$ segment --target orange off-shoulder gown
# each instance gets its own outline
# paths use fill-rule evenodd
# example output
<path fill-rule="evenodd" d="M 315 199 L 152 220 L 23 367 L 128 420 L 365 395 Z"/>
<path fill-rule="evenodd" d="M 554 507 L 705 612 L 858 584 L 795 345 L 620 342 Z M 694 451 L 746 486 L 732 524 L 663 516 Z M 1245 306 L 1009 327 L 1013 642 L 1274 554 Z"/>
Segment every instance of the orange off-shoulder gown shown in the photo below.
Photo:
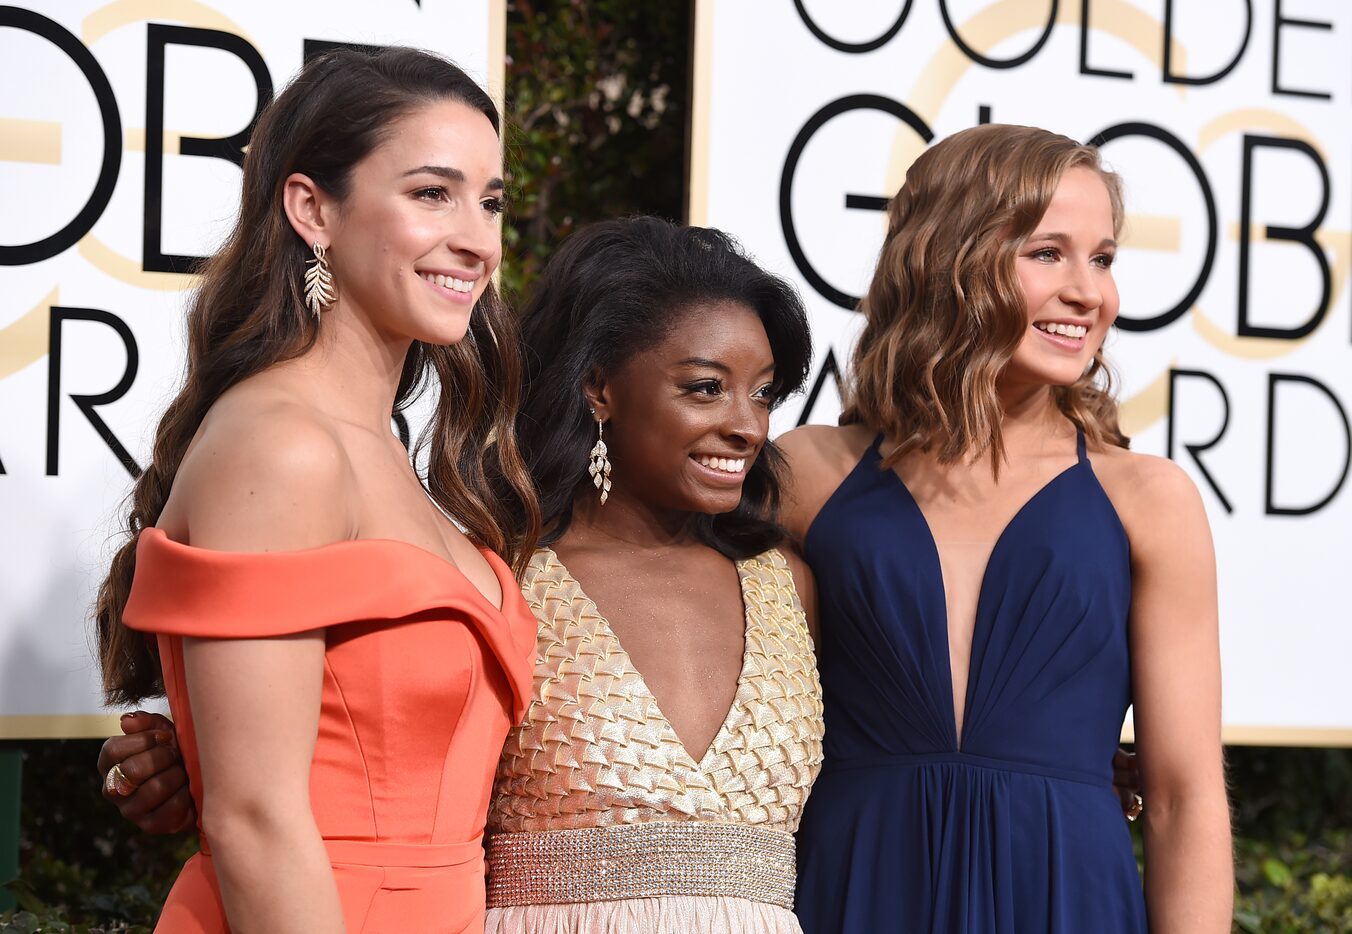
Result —
<path fill-rule="evenodd" d="M 151 527 L 138 540 L 135 579 L 123 620 L 130 627 L 157 635 L 167 693 L 198 813 L 204 803 L 193 716 L 184 682 L 182 638 L 262 638 L 325 628 L 327 641 L 320 719 L 310 778 L 311 807 L 335 872 L 348 932 L 458 932 L 482 930 L 484 908 L 483 831 L 494 771 L 507 731 L 522 717 L 530 692 L 536 624 L 508 567 L 495 554 L 484 552 L 500 583 L 504 607 L 493 607 L 453 564 L 416 546 L 392 540 L 356 540 L 285 553 L 225 553 L 182 545 Z M 166 902 L 157 930 L 179 934 L 217 934 L 228 930 L 206 837 L 201 851 L 186 863 Z"/>

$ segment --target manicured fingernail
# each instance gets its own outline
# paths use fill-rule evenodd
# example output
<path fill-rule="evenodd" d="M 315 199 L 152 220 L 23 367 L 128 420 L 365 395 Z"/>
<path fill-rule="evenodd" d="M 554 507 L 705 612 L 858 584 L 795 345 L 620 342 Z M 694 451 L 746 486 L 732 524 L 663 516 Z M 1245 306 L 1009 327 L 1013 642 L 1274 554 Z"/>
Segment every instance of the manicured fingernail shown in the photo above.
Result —
<path fill-rule="evenodd" d="M 120 722 L 124 722 L 131 718 L 133 718 L 136 714 L 129 712 L 123 714 L 120 718 Z"/>

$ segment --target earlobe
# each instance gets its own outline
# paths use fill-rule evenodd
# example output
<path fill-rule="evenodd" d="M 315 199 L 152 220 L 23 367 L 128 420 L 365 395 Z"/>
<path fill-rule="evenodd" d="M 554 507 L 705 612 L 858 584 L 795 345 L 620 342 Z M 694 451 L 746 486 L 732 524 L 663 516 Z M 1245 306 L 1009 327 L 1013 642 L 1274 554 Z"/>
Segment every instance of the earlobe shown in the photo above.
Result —
<path fill-rule="evenodd" d="M 608 421 L 610 417 L 608 391 L 605 378 L 600 372 L 594 370 L 583 382 L 582 391 L 587 404 L 591 410 L 594 418 L 600 421 Z"/>
<path fill-rule="evenodd" d="M 317 243 L 327 246 L 332 243 L 332 232 L 329 228 L 330 200 L 326 192 L 309 177 L 301 173 L 293 173 L 284 181 L 283 206 L 292 228 L 307 246 Z"/>

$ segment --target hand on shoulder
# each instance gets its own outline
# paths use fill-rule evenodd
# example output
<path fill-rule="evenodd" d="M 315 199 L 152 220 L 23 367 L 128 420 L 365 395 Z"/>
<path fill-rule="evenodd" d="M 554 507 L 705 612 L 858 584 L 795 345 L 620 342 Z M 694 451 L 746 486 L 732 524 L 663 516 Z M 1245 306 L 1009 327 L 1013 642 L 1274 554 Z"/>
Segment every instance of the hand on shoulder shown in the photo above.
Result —
<path fill-rule="evenodd" d="M 356 512 L 351 462 L 338 435 L 321 415 L 294 401 L 251 391 L 234 397 L 229 392 L 210 410 L 177 473 L 160 525 L 170 537 L 194 546 L 217 550 L 247 552 L 300 550 L 354 537 Z"/>

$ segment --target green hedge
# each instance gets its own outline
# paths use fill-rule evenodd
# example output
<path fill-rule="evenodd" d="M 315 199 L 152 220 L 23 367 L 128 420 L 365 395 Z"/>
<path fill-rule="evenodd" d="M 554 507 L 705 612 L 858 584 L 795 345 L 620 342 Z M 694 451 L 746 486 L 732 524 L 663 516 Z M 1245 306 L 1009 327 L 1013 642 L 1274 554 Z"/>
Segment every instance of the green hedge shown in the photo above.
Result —
<path fill-rule="evenodd" d="M 1352 932 L 1352 750 L 1232 748 L 1227 754 L 1235 832 L 1237 894 L 1234 930 L 1257 934 L 1285 934 L 1297 932 Z"/>
<path fill-rule="evenodd" d="M 637 3 L 626 0 L 545 3 L 514 0 L 507 5 L 507 167 L 511 207 L 505 232 L 503 275 L 507 293 L 519 296 L 532 282 L 553 248 L 572 231 L 592 220 L 643 213 L 681 220 L 684 209 L 689 72 L 690 6 L 685 2 Z"/>
<path fill-rule="evenodd" d="M 100 799 L 93 766 L 99 744 L 94 741 L 0 743 L 0 748 L 22 748 L 26 757 L 20 882 L 9 886 L 20 899 L 21 912 L 0 915 L 0 931 L 147 932 L 182 861 L 196 849 L 192 835 L 158 839 L 141 835 Z M 1238 890 L 1235 931 L 1250 934 L 1296 934 L 1352 931 L 1352 751 L 1233 747 L 1227 751 L 1235 816 Z"/>

